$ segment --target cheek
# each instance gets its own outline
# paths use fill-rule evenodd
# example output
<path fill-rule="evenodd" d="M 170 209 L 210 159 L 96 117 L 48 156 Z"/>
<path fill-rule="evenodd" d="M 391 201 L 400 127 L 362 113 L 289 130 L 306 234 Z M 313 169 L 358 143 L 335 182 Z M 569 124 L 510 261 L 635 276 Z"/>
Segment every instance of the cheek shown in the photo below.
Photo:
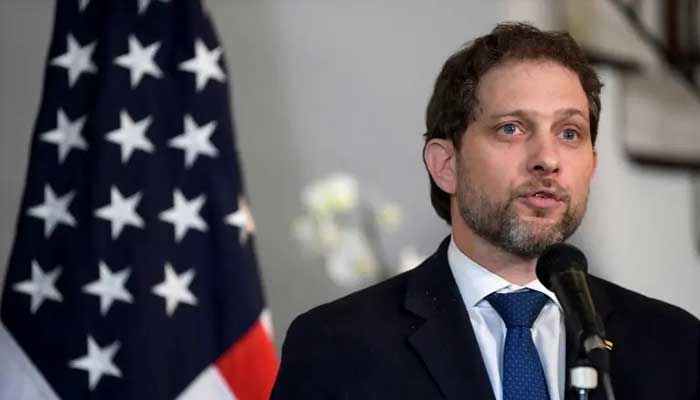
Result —
<path fill-rule="evenodd" d="M 470 141 L 464 143 L 461 155 L 463 174 L 468 175 L 471 182 L 485 194 L 494 199 L 504 199 L 509 197 L 512 190 L 522 178 L 522 170 L 524 163 L 524 154 L 515 146 L 494 146 L 481 136 L 471 136 Z"/>
<path fill-rule="evenodd" d="M 462 178 L 461 181 L 472 186 L 484 195 L 493 200 L 501 200 L 509 198 L 517 180 L 517 174 L 513 165 L 506 162 L 493 162 L 493 160 L 482 160 L 482 162 L 465 165 L 463 174 L 467 176 Z"/>
<path fill-rule="evenodd" d="M 523 179 L 524 175 L 523 159 L 522 155 L 516 152 L 501 151 L 486 155 L 482 163 L 476 171 L 484 176 L 484 180 L 489 184 L 495 188 L 499 188 L 503 190 L 509 190 L 517 185 Z"/>
<path fill-rule="evenodd" d="M 575 193 L 571 193 L 578 199 L 581 200 L 586 198 L 588 194 L 590 189 L 590 185 L 593 175 L 593 170 L 591 165 L 587 165 L 586 167 L 582 168 L 582 172 L 578 174 L 574 177 L 574 181 L 571 187 L 575 189 Z"/>

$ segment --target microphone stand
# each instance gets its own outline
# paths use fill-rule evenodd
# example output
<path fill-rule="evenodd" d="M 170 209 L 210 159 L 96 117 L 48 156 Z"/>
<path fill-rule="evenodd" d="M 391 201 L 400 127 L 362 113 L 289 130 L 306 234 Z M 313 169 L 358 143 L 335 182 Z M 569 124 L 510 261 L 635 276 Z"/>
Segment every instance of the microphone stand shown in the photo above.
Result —
<path fill-rule="evenodd" d="M 610 374 L 610 362 L 609 351 L 601 337 L 597 335 L 592 335 L 582 341 L 585 352 L 580 353 L 580 357 L 575 364 L 570 370 L 570 386 L 576 393 L 578 400 L 588 400 L 590 392 L 598 387 L 599 383 L 599 375 L 602 382 L 602 386 L 607 400 L 615 400 Z"/>
<path fill-rule="evenodd" d="M 604 373 L 602 378 L 603 380 L 603 387 L 605 391 L 607 399 L 610 400 L 615 400 L 615 396 L 613 390 L 610 374 L 606 372 L 607 373 Z"/>
<path fill-rule="evenodd" d="M 602 384 L 607 400 L 615 400 L 610 374 L 610 355 L 609 350 L 601 336 L 596 334 L 589 336 L 582 342 L 588 359 L 601 376 Z"/>
<path fill-rule="evenodd" d="M 588 400 L 590 392 L 598 386 L 598 374 L 595 368 L 591 367 L 589 362 L 583 359 L 579 359 L 575 366 L 571 367 L 570 372 L 570 385 L 577 397 L 577 400 Z"/>

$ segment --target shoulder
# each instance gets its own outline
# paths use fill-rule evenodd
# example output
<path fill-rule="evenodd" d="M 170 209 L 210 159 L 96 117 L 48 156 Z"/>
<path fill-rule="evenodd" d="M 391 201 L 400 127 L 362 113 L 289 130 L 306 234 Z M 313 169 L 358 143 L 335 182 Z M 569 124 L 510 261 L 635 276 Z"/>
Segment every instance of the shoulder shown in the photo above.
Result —
<path fill-rule="evenodd" d="M 607 339 L 614 344 L 611 353 L 611 364 L 613 381 L 619 398 L 649 399 L 654 398 L 697 399 L 700 392 L 700 320 L 679 307 L 646 296 L 601 279 L 590 277 L 591 291 L 597 308 L 604 320 Z"/>
<path fill-rule="evenodd" d="M 272 398 L 435 398 L 436 390 L 431 380 L 425 379 L 423 362 L 411 345 L 409 340 L 423 320 L 419 305 L 439 303 L 441 293 L 452 294 L 448 288 L 454 286 L 442 245 L 440 250 L 417 267 L 380 283 L 315 308 L 298 316 L 291 324 L 284 341 L 280 367 Z"/>
<path fill-rule="evenodd" d="M 375 325 L 382 320 L 388 322 L 397 318 L 397 314 L 401 313 L 403 303 L 406 291 L 407 283 L 416 273 L 416 269 L 406 272 L 384 281 L 328 303 L 316 307 L 298 316 L 292 323 L 289 330 L 290 335 L 296 330 L 301 329 L 306 330 L 310 328 L 319 329 L 328 334 L 338 333 L 350 330 L 357 330 L 361 326 L 370 324 Z"/>
<path fill-rule="evenodd" d="M 685 310 L 681 308 L 663 301 L 646 296 L 608 281 L 591 275 L 590 280 L 594 300 L 606 302 L 606 307 L 610 307 L 615 315 L 629 321 L 638 321 L 642 324 L 649 325 L 663 324 L 667 327 L 693 331 L 700 336 L 700 320 Z"/>
<path fill-rule="evenodd" d="M 288 336 L 301 326 L 311 326 L 323 329 L 328 333 L 361 332 L 367 329 L 362 327 L 371 326 L 380 329 L 375 331 L 374 335 L 386 333 L 381 330 L 386 328 L 390 333 L 415 320 L 415 306 L 412 302 L 423 296 L 429 296 L 437 300 L 434 290 L 446 294 L 453 295 L 449 289 L 457 289 L 448 265 L 447 250 L 450 240 L 449 235 L 441 243 L 436 251 L 415 268 L 379 283 L 336 300 L 316 307 L 297 317 L 290 326 Z"/>
<path fill-rule="evenodd" d="M 415 268 L 379 283 L 336 300 L 316 307 L 298 316 L 289 327 L 284 343 L 283 351 L 311 343 L 318 348 L 325 344 L 333 346 L 334 352 L 341 348 L 367 348 L 372 349 L 394 342 L 412 332 L 420 318 L 414 303 L 426 296 L 436 299 L 439 297 L 430 291 L 434 289 L 444 292 L 451 292 L 445 288 L 456 287 L 449 268 L 447 258 L 447 249 L 450 237 L 446 237 L 434 253 Z"/>
<path fill-rule="evenodd" d="M 329 303 L 318 306 L 298 316 L 292 323 L 287 332 L 282 349 L 282 360 L 272 398 L 325 398 L 359 389 L 348 387 L 347 382 L 366 383 L 373 372 L 386 364 L 387 354 L 398 354 L 396 347 L 404 342 L 398 339 L 411 321 L 404 313 L 402 303 L 407 284 L 414 274 L 413 270 Z"/>

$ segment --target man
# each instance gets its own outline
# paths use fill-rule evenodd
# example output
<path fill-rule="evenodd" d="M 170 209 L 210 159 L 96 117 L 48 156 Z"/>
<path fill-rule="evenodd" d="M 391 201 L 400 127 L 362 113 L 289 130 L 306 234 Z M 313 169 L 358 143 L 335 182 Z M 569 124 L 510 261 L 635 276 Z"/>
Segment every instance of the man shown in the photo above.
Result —
<path fill-rule="evenodd" d="M 427 110 L 424 159 L 431 181 L 431 200 L 438 214 L 452 226 L 452 234 L 429 259 L 412 271 L 303 314 L 294 321 L 287 334 L 273 399 L 562 399 L 569 397 L 567 371 L 576 358 L 574 340 L 568 340 L 562 310 L 556 296 L 538 281 L 535 274 L 536 259 L 547 246 L 565 240 L 575 231 L 585 212 L 589 185 L 596 167 L 595 142 L 600 111 L 600 81 L 569 34 L 540 31 L 526 24 L 502 24 L 451 56 L 440 73 Z M 640 295 L 592 276 L 589 283 L 595 304 L 612 343 L 611 373 L 617 399 L 700 399 L 700 321 L 676 307 Z M 603 390 L 595 389 L 592 399 L 605 399 Z"/>

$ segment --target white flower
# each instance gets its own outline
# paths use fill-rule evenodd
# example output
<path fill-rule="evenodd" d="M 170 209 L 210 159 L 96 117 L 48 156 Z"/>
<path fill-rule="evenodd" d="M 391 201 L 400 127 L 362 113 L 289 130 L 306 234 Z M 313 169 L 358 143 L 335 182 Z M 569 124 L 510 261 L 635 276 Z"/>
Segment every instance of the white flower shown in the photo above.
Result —
<path fill-rule="evenodd" d="M 357 202 L 357 181 L 351 176 L 343 174 L 336 174 L 320 180 L 315 183 L 304 188 L 302 195 L 302 202 L 313 215 L 326 215 L 349 211 L 353 209 Z"/>
<path fill-rule="evenodd" d="M 402 220 L 402 211 L 400 207 L 396 204 L 387 204 L 380 208 L 377 214 L 377 222 L 379 226 L 389 231 L 393 232 L 397 230 L 401 224 Z"/>
<path fill-rule="evenodd" d="M 324 255 L 329 252 L 334 250 L 339 244 L 341 227 L 337 224 L 331 216 L 313 216 L 306 215 L 298 217 L 292 222 L 291 233 L 305 252 L 318 255 Z"/>
<path fill-rule="evenodd" d="M 378 272 L 378 263 L 371 251 L 368 245 L 366 238 L 358 230 L 350 230 L 343 232 L 341 241 L 335 251 L 329 253 L 326 262 L 326 266 L 329 276 L 334 283 L 340 286 L 349 287 L 353 287 L 371 282 L 376 276 Z"/>
<path fill-rule="evenodd" d="M 311 219 L 305 215 L 294 219 L 291 226 L 291 231 L 292 235 L 297 241 L 302 249 L 314 253 L 320 253 L 320 248 L 316 245 L 318 242 L 316 230 Z"/>
<path fill-rule="evenodd" d="M 335 250 L 340 245 L 342 228 L 335 221 L 331 215 L 327 215 L 319 215 L 315 217 L 317 239 L 316 239 L 320 246 L 323 253 Z"/>

